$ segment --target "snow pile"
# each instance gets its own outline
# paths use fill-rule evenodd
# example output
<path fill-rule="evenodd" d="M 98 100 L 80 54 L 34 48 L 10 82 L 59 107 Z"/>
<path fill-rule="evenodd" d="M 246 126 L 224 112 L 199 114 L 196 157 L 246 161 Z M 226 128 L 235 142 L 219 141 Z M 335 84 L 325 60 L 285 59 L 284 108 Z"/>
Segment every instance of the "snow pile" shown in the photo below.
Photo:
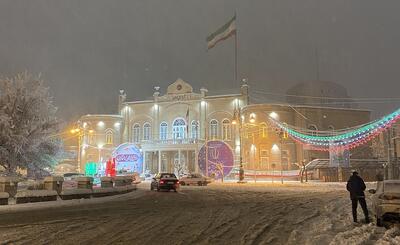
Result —
<path fill-rule="evenodd" d="M 375 244 L 380 245 L 398 244 L 400 244 L 400 229 L 399 227 L 395 227 L 386 231 L 382 238 L 378 240 Z"/>
<path fill-rule="evenodd" d="M 371 241 L 374 236 L 376 232 L 377 227 L 372 224 L 368 224 L 370 225 L 364 225 L 360 227 L 357 227 L 351 230 L 339 233 L 334 238 L 330 243 L 330 245 L 334 245 L 338 244 L 347 245 L 364 244 L 368 241 Z"/>

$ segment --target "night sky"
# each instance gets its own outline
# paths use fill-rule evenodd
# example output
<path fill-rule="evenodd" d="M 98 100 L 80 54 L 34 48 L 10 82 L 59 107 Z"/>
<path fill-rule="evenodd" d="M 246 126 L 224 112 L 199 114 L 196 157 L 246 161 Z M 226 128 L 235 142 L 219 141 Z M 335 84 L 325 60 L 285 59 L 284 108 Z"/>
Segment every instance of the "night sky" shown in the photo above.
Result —
<path fill-rule="evenodd" d="M 207 0 L 71 0 L 65 1 L 45 0 L 0 0 L 0 75 L 7 76 L 26 70 L 36 73 L 40 72 L 50 88 L 61 117 L 67 120 L 78 118 L 81 114 L 94 113 L 116 113 L 118 91 L 125 88 L 129 100 L 141 100 L 152 96 L 154 86 L 160 86 L 163 92 L 169 84 L 179 78 L 191 83 L 197 91 L 202 85 L 215 93 L 230 93 L 239 86 L 233 81 L 234 67 L 234 38 L 229 39 L 207 52 L 205 38 L 212 32 L 229 20 L 237 10 L 239 78 L 248 78 L 250 89 L 272 93 L 283 93 L 292 86 L 300 82 L 317 80 L 317 67 L 319 67 L 319 80 L 332 81 L 345 86 L 352 97 L 400 97 L 399 67 L 400 47 L 399 15 L 400 1 L 352 0 L 261 0 L 257 1 Z M 359 106 L 376 110 L 375 115 L 382 115 L 400 106 L 400 99 L 389 103 L 363 104 Z M 271 97 L 264 99 L 277 102 L 282 99 Z"/>

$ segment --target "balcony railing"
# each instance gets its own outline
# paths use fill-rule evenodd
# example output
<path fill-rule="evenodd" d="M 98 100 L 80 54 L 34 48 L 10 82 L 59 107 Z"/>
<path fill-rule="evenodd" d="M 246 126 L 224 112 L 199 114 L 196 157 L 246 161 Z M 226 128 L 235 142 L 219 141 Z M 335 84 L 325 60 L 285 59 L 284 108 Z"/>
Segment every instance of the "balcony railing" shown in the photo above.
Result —
<path fill-rule="evenodd" d="M 185 138 L 183 139 L 167 139 L 163 140 L 159 139 L 153 140 L 143 140 L 142 139 L 141 144 L 145 145 L 150 144 L 154 145 L 154 144 L 158 145 L 163 144 L 194 144 L 203 143 L 206 141 L 202 139 L 189 138 Z"/>

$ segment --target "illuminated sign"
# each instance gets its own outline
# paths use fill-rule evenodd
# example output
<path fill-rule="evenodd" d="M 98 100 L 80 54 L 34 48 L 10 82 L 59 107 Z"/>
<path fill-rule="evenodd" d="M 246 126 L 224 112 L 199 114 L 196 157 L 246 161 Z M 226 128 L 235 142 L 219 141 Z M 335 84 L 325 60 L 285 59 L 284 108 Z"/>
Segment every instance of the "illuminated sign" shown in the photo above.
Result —
<path fill-rule="evenodd" d="M 129 143 L 119 145 L 113 153 L 112 156 L 115 160 L 115 171 L 118 173 L 134 173 L 132 172 L 142 173 L 143 169 L 143 158 L 142 154 L 140 150 L 136 145 Z"/>
<path fill-rule="evenodd" d="M 199 167 L 203 174 L 207 176 L 213 176 L 217 179 L 221 178 L 223 174 L 223 176 L 227 176 L 231 171 L 233 167 L 234 161 L 232 149 L 227 144 L 222 141 L 209 141 L 207 144 L 207 149 L 205 145 L 200 149 L 198 157 L 198 161 Z"/>

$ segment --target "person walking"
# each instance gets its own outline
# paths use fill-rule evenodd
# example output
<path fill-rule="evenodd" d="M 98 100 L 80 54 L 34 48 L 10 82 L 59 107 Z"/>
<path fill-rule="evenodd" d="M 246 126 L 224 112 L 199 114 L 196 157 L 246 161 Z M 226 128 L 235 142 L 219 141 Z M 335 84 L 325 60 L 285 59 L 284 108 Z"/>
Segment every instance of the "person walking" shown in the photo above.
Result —
<path fill-rule="evenodd" d="M 352 209 L 353 221 L 357 223 L 357 210 L 358 202 L 359 202 L 364 214 L 365 218 L 365 222 L 368 223 L 370 222 L 368 214 L 368 211 L 366 203 L 365 196 L 364 192 L 366 188 L 365 184 L 363 180 L 358 174 L 358 172 L 354 171 L 348 181 L 346 187 L 349 192 L 350 192 L 350 196 L 352 203 Z"/>

